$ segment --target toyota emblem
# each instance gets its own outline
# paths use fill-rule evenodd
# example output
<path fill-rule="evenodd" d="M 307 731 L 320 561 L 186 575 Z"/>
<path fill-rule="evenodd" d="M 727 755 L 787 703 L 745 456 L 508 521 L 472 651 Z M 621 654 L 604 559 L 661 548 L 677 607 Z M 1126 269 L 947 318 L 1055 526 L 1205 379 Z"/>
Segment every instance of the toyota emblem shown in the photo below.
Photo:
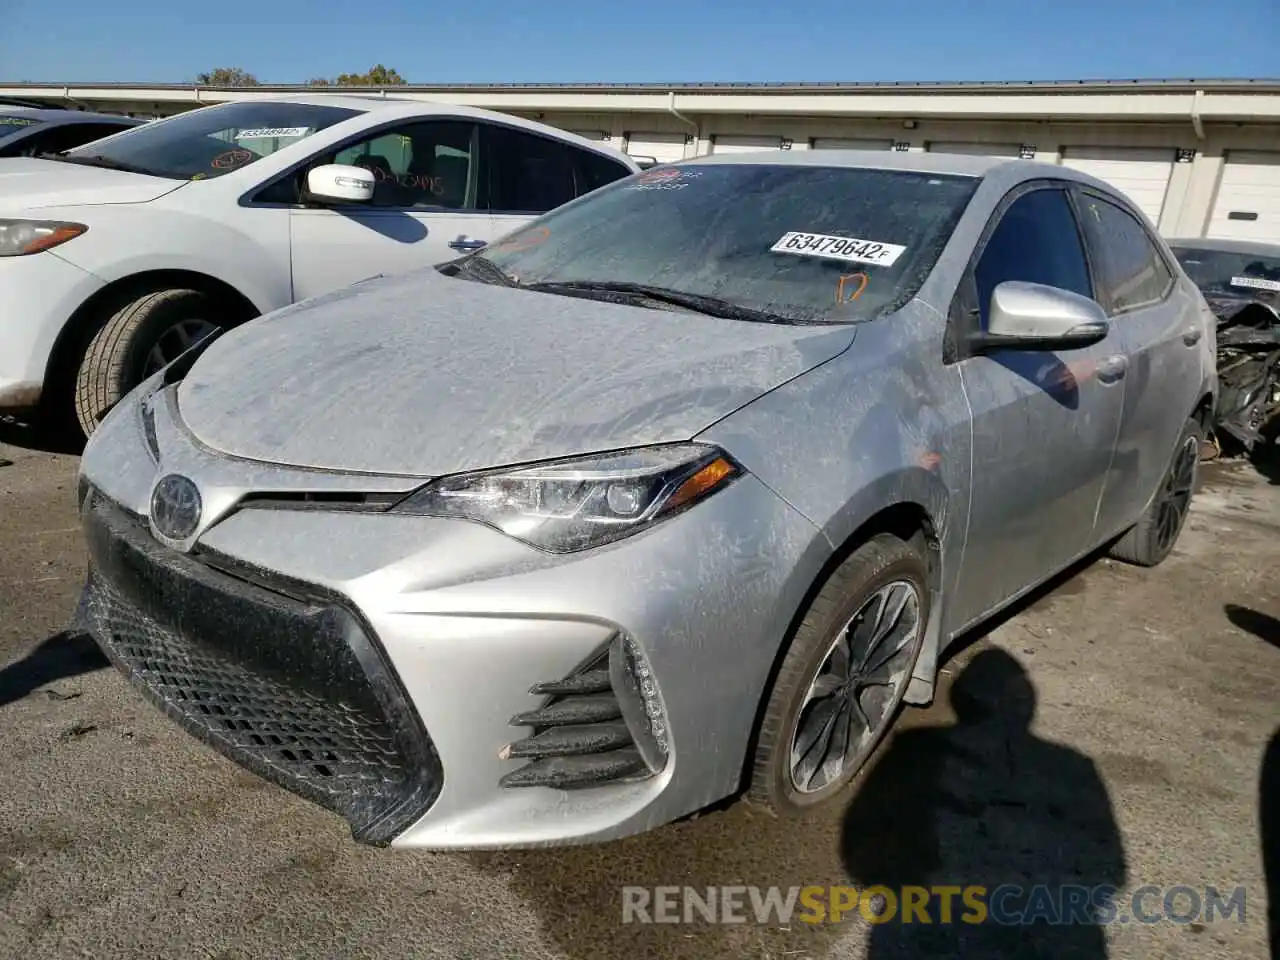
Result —
<path fill-rule="evenodd" d="M 202 502 L 198 487 L 188 478 L 174 473 L 162 478 L 155 486 L 151 500 L 151 522 L 157 533 L 171 540 L 186 540 L 197 530 L 201 518 Z"/>

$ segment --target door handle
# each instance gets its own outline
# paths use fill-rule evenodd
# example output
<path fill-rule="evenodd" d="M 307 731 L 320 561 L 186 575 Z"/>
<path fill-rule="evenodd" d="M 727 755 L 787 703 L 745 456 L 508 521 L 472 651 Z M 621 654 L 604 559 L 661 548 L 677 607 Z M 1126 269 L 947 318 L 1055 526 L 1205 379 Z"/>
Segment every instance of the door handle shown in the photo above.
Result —
<path fill-rule="evenodd" d="M 1204 331 L 1199 327 L 1192 327 L 1183 332 L 1182 339 L 1184 345 L 1191 347 L 1195 346 L 1201 339 Z"/>
<path fill-rule="evenodd" d="M 1097 365 L 1096 374 L 1099 381 L 1103 383 L 1113 383 L 1122 379 L 1126 374 L 1129 364 L 1128 358 L 1120 354 L 1116 354 L 1103 360 Z"/>
<path fill-rule="evenodd" d="M 487 245 L 486 241 L 480 240 L 470 240 L 460 237 L 448 243 L 449 247 L 455 250 L 464 251 L 472 251 L 480 249 Z"/>

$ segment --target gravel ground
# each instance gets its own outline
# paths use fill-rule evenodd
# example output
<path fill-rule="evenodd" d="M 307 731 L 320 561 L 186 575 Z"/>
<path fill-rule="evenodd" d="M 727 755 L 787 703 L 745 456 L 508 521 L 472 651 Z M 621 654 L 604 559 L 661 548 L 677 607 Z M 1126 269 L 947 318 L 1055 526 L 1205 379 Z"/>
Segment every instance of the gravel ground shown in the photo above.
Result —
<path fill-rule="evenodd" d="M 239 770 L 167 722 L 107 669 L 91 644 L 64 634 L 84 570 L 72 504 L 74 458 L 0 444 L 0 957 L 327 958 L 755 958 L 965 957 L 1262 958 L 1267 955 L 1266 894 L 1258 826 L 1259 776 L 1265 748 L 1280 726 L 1280 583 L 1280 488 L 1241 464 L 1213 464 L 1175 556 L 1152 572 L 1099 560 L 1062 578 L 952 656 L 936 706 L 908 712 L 848 805 L 783 824 L 739 804 L 640 837 L 600 847 L 504 854 L 400 854 L 357 847 L 336 818 Z M 1031 936 L 1009 927 L 871 925 L 856 917 L 837 924 L 621 924 L 622 886 L 820 885 L 852 880 L 912 884 L 1064 883 L 1246 888 L 1245 921 L 1058 927 Z"/>

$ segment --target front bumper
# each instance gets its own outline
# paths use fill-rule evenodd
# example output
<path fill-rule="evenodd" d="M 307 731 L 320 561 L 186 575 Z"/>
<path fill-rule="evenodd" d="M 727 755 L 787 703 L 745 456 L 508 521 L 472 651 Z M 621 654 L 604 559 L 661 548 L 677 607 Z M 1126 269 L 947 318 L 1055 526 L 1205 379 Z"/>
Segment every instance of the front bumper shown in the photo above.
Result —
<path fill-rule="evenodd" d="M 47 366 L 57 338 L 72 315 L 89 297 L 104 286 L 101 280 L 60 258 L 52 250 L 28 256 L 0 258 L 0 411 L 29 409 L 37 406 L 41 398 Z"/>
<path fill-rule="evenodd" d="M 175 418 L 157 417 L 153 458 L 144 442 L 135 398 L 119 406 L 95 433 L 81 466 L 90 503 L 82 513 L 94 563 L 83 606 L 89 628 L 113 659 L 173 717 L 234 760 L 345 816 L 358 840 L 437 849 L 522 847 L 603 840 L 649 829 L 723 798 L 737 789 L 760 699 L 791 618 L 828 551 L 816 529 L 750 475 L 687 513 L 619 544 L 569 557 L 549 557 L 480 524 L 359 509 L 298 508 L 271 499 L 284 491 L 373 481 L 253 464 L 249 492 L 245 462 L 215 456 L 183 436 Z M 206 504 L 221 511 L 187 554 L 161 546 L 147 531 L 146 504 L 154 479 L 175 470 L 198 480 Z M 284 710 L 289 701 L 307 705 L 313 741 L 325 727 L 376 732 L 378 758 L 341 754 L 344 772 L 365 764 L 366 777 L 334 778 L 334 764 L 308 757 L 297 767 L 296 731 L 268 712 L 266 729 L 252 711 Z M 667 753 L 654 757 L 646 700 L 638 700 L 623 659 L 626 637 L 659 689 Z"/>
<path fill-rule="evenodd" d="M 157 544 L 138 520 L 90 490 L 81 516 L 90 555 L 90 570 L 79 611 L 84 624 L 113 661 L 157 706 L 197 737 L 250 770 L 345 817 L 356 839 L 375 844 L 387 841 L 424 812 L 439 793 L 442 780 L 438 755 L 367 627 L 337 596 L 295 597 L 243 580 Z"/>

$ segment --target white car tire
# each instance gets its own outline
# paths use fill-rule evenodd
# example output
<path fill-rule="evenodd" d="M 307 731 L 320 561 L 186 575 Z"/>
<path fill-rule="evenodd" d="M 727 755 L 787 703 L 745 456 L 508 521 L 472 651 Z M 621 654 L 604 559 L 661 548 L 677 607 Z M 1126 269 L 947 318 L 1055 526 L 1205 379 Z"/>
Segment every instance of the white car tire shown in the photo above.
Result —
<path fill-rule="evenodd" d="M 162 338 L 176 329 L 192 325 L 211 328 L 218 326 L 212 318 L 212 301 L 204 293 L 190 289 L 162 289 L 145 293 L 125 304 L 107 320 L 89 342 L 77 373 L 74 395 L 75 414 L 81 429 L 87 438 L 108 411 L 147 375 L 149 362 Z"/>

